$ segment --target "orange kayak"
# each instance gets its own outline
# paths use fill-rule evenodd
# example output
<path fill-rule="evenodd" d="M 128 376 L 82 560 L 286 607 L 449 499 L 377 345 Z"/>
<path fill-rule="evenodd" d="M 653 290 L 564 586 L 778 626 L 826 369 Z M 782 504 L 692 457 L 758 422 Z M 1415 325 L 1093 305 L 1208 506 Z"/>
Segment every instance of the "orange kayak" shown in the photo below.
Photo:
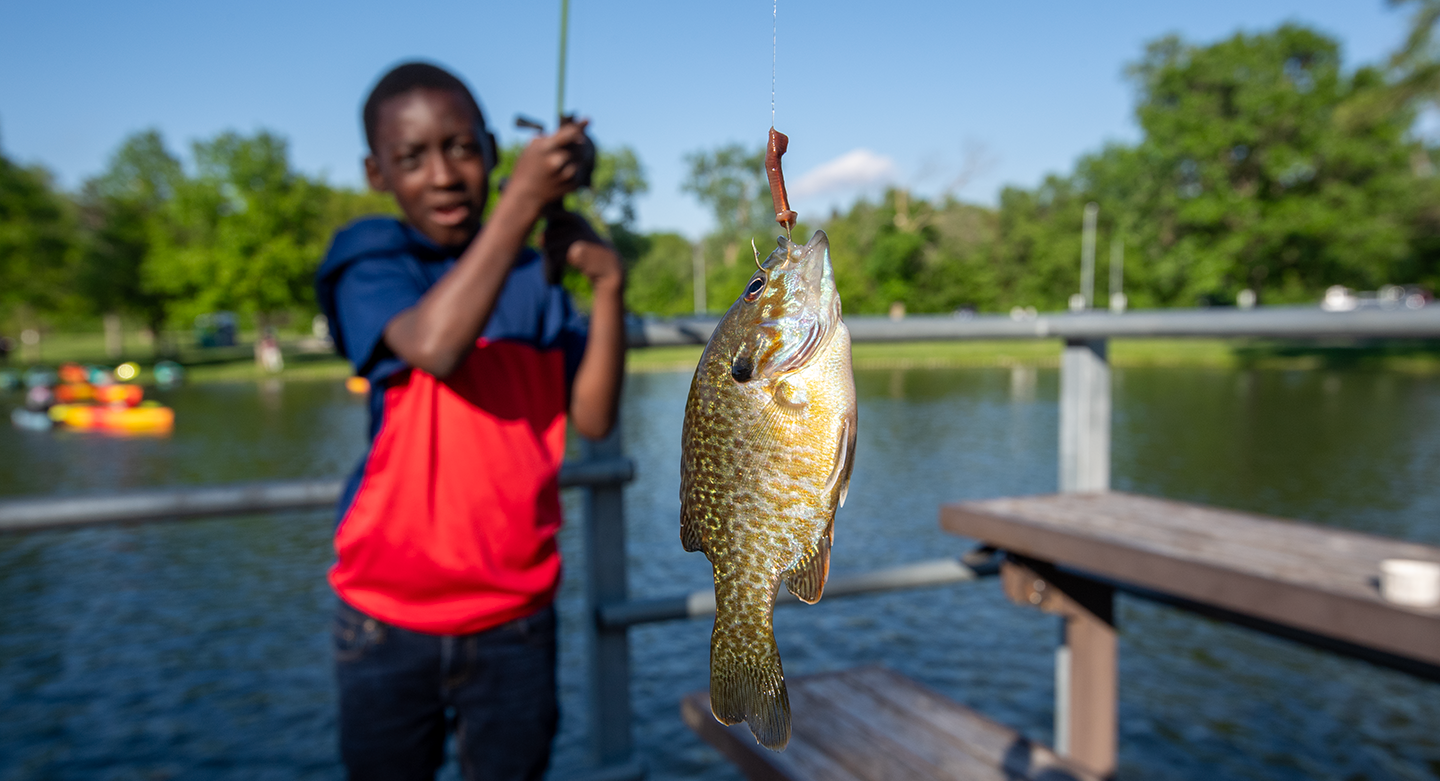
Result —
<path fill-rule="evenodd" d="M 96 387 L 86 382 L 65 382 L 55 386 L 54 392 L 56 401 L 62 403 L 72 403 L 96 399 Z"/>

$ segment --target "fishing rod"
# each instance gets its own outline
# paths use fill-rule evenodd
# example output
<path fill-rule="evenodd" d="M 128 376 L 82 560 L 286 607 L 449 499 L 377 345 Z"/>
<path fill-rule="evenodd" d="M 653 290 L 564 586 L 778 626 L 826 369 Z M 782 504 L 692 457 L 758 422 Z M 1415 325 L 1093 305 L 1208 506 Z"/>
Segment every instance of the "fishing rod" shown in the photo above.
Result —
<path fill-rule="evenodd" d="M 576 114 L 565 114 L 565 97 L 567 66 L 569 0 L 561 0 L 556 105 L 557 128 L 577 122 Z M 591 187 L 597 156 L 597 150 L 592 140 L 585 134 L 580 139 L 569 147 L 577 167 L 573 182 L 580 188 Z M 515 127 L 545 132 L 545 124 L 522 115 L 516 115 Z"/>

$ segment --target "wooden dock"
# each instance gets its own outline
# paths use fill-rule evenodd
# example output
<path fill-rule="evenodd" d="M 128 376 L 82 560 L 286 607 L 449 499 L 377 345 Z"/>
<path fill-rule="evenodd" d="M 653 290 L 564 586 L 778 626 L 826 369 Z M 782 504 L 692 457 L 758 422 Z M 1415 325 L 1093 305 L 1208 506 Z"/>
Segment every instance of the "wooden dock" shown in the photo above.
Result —
<path fill-rule="evenodd" d="M 784 754 L 760 748 L 743 724 L 725 728 L 712 718 L 704 691 L 685 696 L 681 707 L 686 723 L 754 779 L 869 781 L 877 779 L 1099 779 L 1113 777 L 1117 764 L 1118 675 L 1114 596 L 1118 590 L 1440 681 L 1440 607 L 1420 608 L 1392 604 L 1380 596 L 1378 576 L 1383 559 L 1404 558 L 1440 563 L 1440 548 L 1265 516 L 1129 494 L 1102 491 L 987 500 L 946 505 L 939 512 L 942 528 L 1005 551 L 1000 582 L 1011 601 L 1063 617 L 1065 632 L 1057 654 L 1056 745 L 1053 751 L 892 671 L 870 667 L 789 680 L 794 737 Z"/>
<path fill-rule="evenodd" d="M 922 685 L 883 667 L 872 666 L 786 680 L 792 709 L 792 738 L 784 752 L 775 752 L 758 745 L 744 723 L 728 727 L 717 723 L 710 711 L 708 692 L 693 692 L 682 699 L 682 716 L 689 726 L 733 761 L 751 781 L 1024 781 L 1098 781 L 1098 777 L 1041 746 Z"/>

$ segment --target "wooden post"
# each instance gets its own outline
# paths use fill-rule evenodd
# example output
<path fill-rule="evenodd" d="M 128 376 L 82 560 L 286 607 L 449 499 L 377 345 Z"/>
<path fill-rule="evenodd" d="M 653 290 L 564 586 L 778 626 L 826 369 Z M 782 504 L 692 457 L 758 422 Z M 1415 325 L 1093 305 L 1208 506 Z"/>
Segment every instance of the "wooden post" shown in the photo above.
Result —
<path fill-rule="evenodd" d="M 1092 581 L 1056 571 L 1053 566 L 1011 555 L 1001 566 L 1003 590 L 1012 601 L 1063 617 L 1062 644 L 1057 652 L 1055 750 L 1103 776 L 1112 776 L 1116 766 L 1118 734 L 1116 637 L 1113 612 L 1113 588 Z"/>
<path fill-rule="evenodd" d="M 1059 429 L 1059 491 L 1064 492 L 1106 491 L 1110 488 L 1110 419 L 1111 415 L 1110 378 L 1106 339 L 1067 341 L 1062 355 Z"/>
<path fill-rule="evenodd" d="M 623 485 L 618 483 L 589 487 L 586 503 L 587 598 L 590 618 L 590 683 L 591 687 L 590 728 L 593 753 L 601 767 L 631 762 L 632 757 L 631 711 L 627 628 L 603 628 L 598 621 L 600 605 L 624 602 L 627 595 L 625 528 L 623 510 Z M 623 457 L 619 422 L 604 440 L 587 443 L 587 461 Z"/>

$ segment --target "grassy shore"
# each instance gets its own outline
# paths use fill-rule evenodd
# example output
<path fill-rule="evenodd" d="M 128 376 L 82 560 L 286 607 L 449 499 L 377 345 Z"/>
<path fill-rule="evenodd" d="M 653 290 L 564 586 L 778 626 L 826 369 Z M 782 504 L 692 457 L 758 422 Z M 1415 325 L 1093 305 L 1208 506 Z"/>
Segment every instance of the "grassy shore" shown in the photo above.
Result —
<path fill-rule="evenodd" d="M 1430 373 L 1440 372 L 1440 342 L 1404 341 L 1339 344 L 1289 343 L 1252 340 L 1181 339 L 1111 339 L 1110 360 L 1116 367 L 1182 367 L 1308 369 L 1354 369 Z M 911 368 L 950 368 L 1022 366 L 1058 367 L 1062 344 L 1055 339 L 894 343 L 862 343 L 852 346 L 856 369 Z M 40 359 L 34 362 L 52 366 L 65 361 L 110 365 L 133 359 L 143 367 L 142 382 L 149 377 L 155 358 L 150 347 L 128 342 L 120 358 L 107 357 L 100 334 L 54 334 L 46 337 L 38 354 L 11 355 L 10 367 L 21 369 L 23 357 Z M 182 344 L 175 358 L 185 366 L 189 383 L 254 381 L 270 377 L 254 364 L 252 348 L 247 343 L 230 348 L 202 348 Z M 350 374 L 349 364 L 333 354 L 317 351 L 315 345 L 293 340 L 285 342 L 285 370 L 278 376 L 288 380 L 342 380 Z M 627 370 L 634 372 L 693 371 L 703 348 L 697 346 L 632 349 L 627 356 Z"/>

